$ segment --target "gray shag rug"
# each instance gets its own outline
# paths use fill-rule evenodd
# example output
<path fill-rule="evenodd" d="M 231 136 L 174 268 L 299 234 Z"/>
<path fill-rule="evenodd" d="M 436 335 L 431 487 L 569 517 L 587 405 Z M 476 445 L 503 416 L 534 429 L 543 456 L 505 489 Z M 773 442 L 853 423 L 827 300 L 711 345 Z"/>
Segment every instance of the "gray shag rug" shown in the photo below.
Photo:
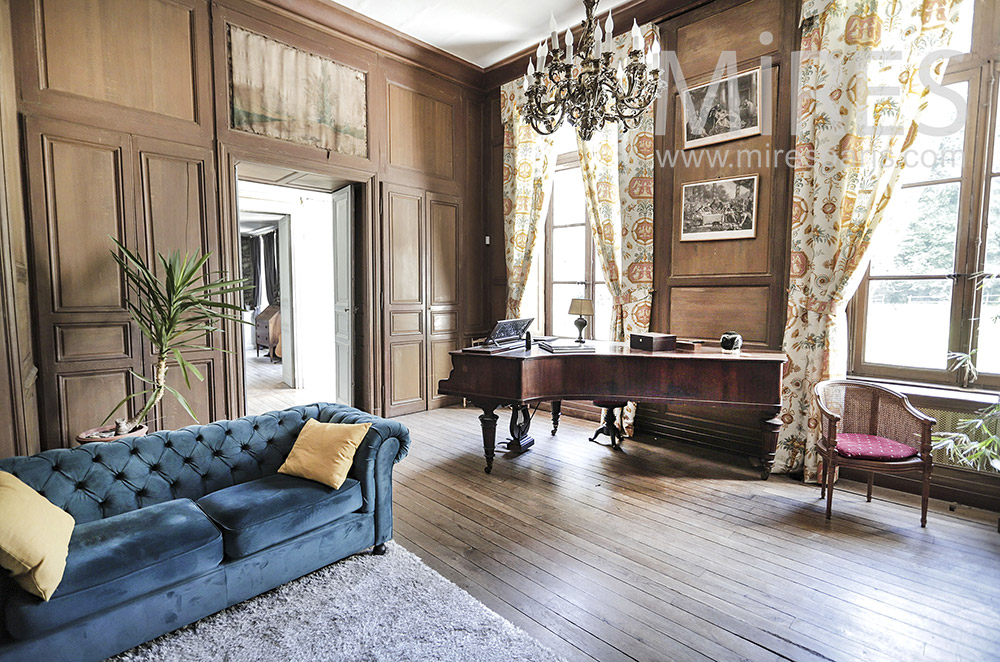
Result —
<path fill-rule="evenodd" d="M 548 649 L 423 563 L 419 558 L 391 541 L 386 556 L 356 555 L 111 658 L 115 662 L 203 662 L 272 662 L 284 660 L 338 662 L 468 661 L 473 662 L 555 662 L 559 659 Z"/>

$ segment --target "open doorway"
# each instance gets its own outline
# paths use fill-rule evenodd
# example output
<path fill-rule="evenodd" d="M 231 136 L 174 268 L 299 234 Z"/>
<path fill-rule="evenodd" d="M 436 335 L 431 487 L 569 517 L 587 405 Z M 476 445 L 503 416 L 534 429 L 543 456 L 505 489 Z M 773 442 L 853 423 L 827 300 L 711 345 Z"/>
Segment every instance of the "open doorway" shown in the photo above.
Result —
<path fill-rule="evenodd" d="M 240 237 L 240 262 L 244 278 L 252 285 L 244 294 L 244 370 L 247 413 L 252 414 L 320 401 L 354 404 L 353 263 L 357 184 L 328 176 L 245 162 L 237 165 L 237 203 Z"/>

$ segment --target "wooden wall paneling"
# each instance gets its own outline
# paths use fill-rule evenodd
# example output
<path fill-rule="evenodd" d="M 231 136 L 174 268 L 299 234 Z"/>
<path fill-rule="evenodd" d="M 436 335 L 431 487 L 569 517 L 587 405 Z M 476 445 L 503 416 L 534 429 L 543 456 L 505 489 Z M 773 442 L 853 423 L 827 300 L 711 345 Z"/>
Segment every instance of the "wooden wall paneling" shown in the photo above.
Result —
<path fill-rule="evenodd" d="M 387 181 L 453 195 L 461 195 L 465 184 L 467 124 L 464 120 L 463 95 L 459 87 L 429 72 L 405 66 L 385 58 L 380 58 L 380 68 L 384 74 L 385 117 L 383 127 L 386 143 L 384 170 Z"/>
<path fill-rule="evenodd" d="M 765 134 L 687 151 L 675 168 L 656 168 L 656 218 L 667 220 L 658 227 L 654 257 L 655 294 L 653 317 L 653 329 L 695 331 L 693 323 L 706 319 L 687 304 L 676 307 L 670 302 L 675 288 L 687 288 L 682 295 L 699 290 L 716 298 L 731 296 L 711 288 L 766 286 L 766 333 L 760 339 L 760 328 L 733 329 L 769 348 L 780 348 L 783 328 L 790 204 L 788 170 L 783 156 L 792 146 L 788 102 L 791 84 L 789 60 L 795 37 L 795 11 L 778 0 L 720 0 L 661 25 L 664 42 L 676 46 L 679 61 L 689 86 L 710 81 L 720 53 L 717 44 L 711 47 L 712 58 L 704 44 L 731 43 L 740 73 L 761 66 L 760 56 L 769 56 L 773 65 L 769 88 L 761 90 L 770 103 L 763 106 Z M 719 241 L 679 242 L 683 184 L 742 175 L 758 175 L 757 228 L 756 238 Z M 683 150 L 680 98 L 673 78 L 667 95 L 661 99 L 667 133 L 657 137 L 657 150 Z M 769 31 L 774 41 L 762 45 L 760 34 Z M 760 320 L 760 308 L 747 320 L 751 325 Z M 713 335 L 705 331 L 693 335 L 714 340 Z M 690 318 L 674 318 L 674 313 L 695 315 Z M 759 293 L 754 298 L 755 305 L 761 305 Z"/>
<path fill-rule="evenodd" d="M 426 304 L 426 214 L 423 190 L 383 183 L 382 220 L 384 289 L 383 294 L 383 308 L 386 319 L 385 366 L 386 382 L 385 415 L 392 416 L 427 409 Z M 399 334 L 393 334 L 392 321 L 394 316 L 399 320 L 406 319 L 405 313 L 418 313 L 421 331 L 418 335 L 412 332 L 412 323 L 398 326 Z"/>
<path fill-rule="evenodd" d="M 490 237 L 486 270 L 489 304 L 486 322 L 490 324 L 505 317 L 507 292 L 506 287 L 507 281 L 505 251 L 503 207 L 503 164 L 504 132 L 500 111 L 499 89 L 491 92 L 486 103 L 485 116 L 486 126 L 484 132 L 484 152 L 487 164 L 484 168 L 484 187 L 486 224 L 486 232 Z"/>
<path fill-rule="evenodd" d="M 213 74 L 215 83 L 215 117 L 218 140 L 224 142 L 229 148 L 250 151 L 260 155 L 259 162 L 271 165 L 280 160 L 293 160 L 292 169 L 307 170 L 336 166 L 371 172 L 375 170 L 383 136 L 380 128 L 384 105 L 376 63 L 378 58 L 371 51 L 285 16 L 251 2 L 234 2 L 239 9 L 213 4 L 212 11 Z M 329 150 L 232 129 L 228 43 L 228 27 L 230 23 L 296 48 L 365 72 L 368 98 L 368 141 L 369 153 L 367 158 L 341 154 Z"/>
<path fill-rule="evenodd" d="M 57 408 L 45 410 L 50 414 L 54 411 L 58 411 L 65 437 L 61 446 L 73 445 L 73 440 L 77 434 L 100 424 L 112 406 L 134 389 L 137 382 L 126 367 L 116 368 L 105 367 L 75 372 L 65 372 L 56 376 Z M 124 411 L 116 414 L 114 418 L 120 418 L 125 415 Z M 47 443 L 52 440 L 45 438 L 45 446 L 58 447 Z"/>
<path fill-rule="evenodd" d="M 216 179 L 212 150 L 147 138 L 135 138 L 133 142 L 135 173 L 135 200 L 144 240 L 147 259 L 158 265 L 157 254 L 168 255 L 176 251 L 186 254 L 211 256 L 204 270 L 204 277 L 209 278 L 228 268 L 222 258 L 220 218 L 216 211 Z M 171 385 L 182 393 L 199 415 L 199 422 L 209 422 L 212 418 L 202 418 L 201 414 L 214 414 L 226 411 L 222 332 L 205 336 L 205 345 L 214 349 L 188 351 L 185 355 L 203 374 L 205 381 L 200 383 L 192 374 L 189 389 L 179 368 L 175 365 L 167 372 Z M 171 429 L 193 423 L 189 415 L 167 394 L 164 402 L 150 419 L 151 427 L 158 429 Z M 156 359 L 145 339 L 143 352 L 146 378 L 151 378 Z"/>
<path fill-rule="evenodd" d="M 14 0 L 13 9 L 22 110 L 144 135 L 154 135 L 209 145 L 213 134 L 209 46 L 209 4 L 204 0 L 23 0 Z"/>
<path fill-rule="evenodd" d="M 465 115 L 467 119 L 466 164 L 464 170 L 466 177 L 462 222 L 459 242 L 460 278 L 460 327 L 463 333 L 478 333 L 490 325 L 488 302 L 489 248 L 485 243 L 485 237 L 488 233 L 486 225 L 486 191 L 485 184 L 488 180 L 484 168 L 489 159 L 484 158 L 484 137 L 486 106 L 484 96 L 466 92 L 464 96 Z"/>
<path fill-rule="evenodd" d="M 59 355 L 57 335 L 62 334 L 62 352 L 66 351 L 66 331 L 72 334 L 78 324 L 112 329 L 111 334 L 130 321 L 124 305 L 126 289 L 111 253 L 110 235 L 134 249 L 138 247 L 133 200 L 132 141 L 128 135 L 60 121 L 28 118 L 25 127 L 31 225 L 39 357 L 41 376 L 42 445 L 47 448 L 67 445 L 82 430 L 98 424 L 123 394 L 118 392 L 129 369 L 142 373 L 142 357 L 137 330 L 129 328 L 128 356 L 97 355 L 91 358 Z M 109 390 L 92 392 L 81 386 L 114 385 Z M 70 352 L 100 351 L 100 345 L 75 350 L 71 339 Z"/>
<path fill-rule="evenodd" d="M 215 373 L 217 362 L 213 358 L 199 359 L 193 357 L 189 359 L 204 376 L 204 381 L 198 381 L 192 375 L 190 389 L 186 384 L 183 373 L 178 364 L 170 362 L 167 377 L 167 384 L 182 393 L 197 419 L 194 420 L 171 394 L 166 394 L 158 407 L 155 421 L 160 429 L 175 429 L 200 423 L 208 423 L 223 417 L 218 407 L 220 400 L 216 386 L 219 380 Z"/>
<path fill-rule="evenodd" d="M 760 56 L 770 57 L 773 65 L 770 95 L 771 133 L 687 151 L 702 153 L 703 165 L 685 165 L 682 159 L 677 168 L 656 168 L 654 280 L 653 330 L 674 332 L 715 342 L 724 330 L 735 330 L 743 334 L 748 347 L 781 348 L 785 317 L 790 221 L 790 174 L 782 155 L 793 146 L 791 131 L 791 54 L 797 47 L 797 6 L 777 0 L 716 0 L 709 5 L 690 11 L 660 25 L 662 41 L 675 50 L 688 85 L 710 80 L 720 54 L 720 43 L 734 52 L 739 72 L 760 66 Z M 758 174 L 758 230 L 755 239 L 699 242 L 679 242 L 682 184 L 748 174 Z M 641 431 L 667 439 L 687 440 L 745 453 L 759 444 L 760 422 L 737 411 L 642 406 L 636 425 Z M 670 87 L 661 100 L 665 131 L 655 137 L 656 151 L 683 149 L 678 95 L 673 77 Z M 708 155 L 728 152 L 728 167 L 709 166 Z M 738 150 L 758 151 L 762 158 L 759 163 L 746 156 L 741 164 Z M 768 31 L 774 39 L 767 44 L 759 36 Z"/>
<path fill-rule="evenodd" d="M 390 82 L 388 88 L 389 165 L 411 169 L 446 179 L 454 179 L 454 141 L 455 109 L 450 104 Z"/>
<path fill-rule="evenodd" d="M 438 381 L 447 378 L 451 370 L 451 360 L 448 352 L 459 348 L 459 332 L 457 319 L 459 311 L 459 230 L 463 222 L 462 205 L 458 198 L 428 192 L 426 196 L 427 239 L 428 279 L 427 336 L 428 340 L 428 408 L 434 408 L 456 403 L 458 399 L 439 395 L 437 391 Z"/>
<path fill-rule="evenodd" d="M 27 220 L 25 214 L 18 120 L 17 114 L 14 52 L 9 0 L 0 0 L 0 314 L 3 320 L 0 332 L 0 419 L 10 426 L 0 430 L 0 455 L 31 454 L 40 450 L 37 403 L 37 370 L 34 358 L 31 301 L 27 239 Z"/>
<path fill-rule="evenodd" d="M 768 338 L 769 302 L 769 289 L 766 285 L 750 287 L 745 286 L 723 287 L 672 287 L 670 295 L 670 306 L 671 332 L 683 337 L 715 341 L 726 331 L 738 329 L 748 346 L 766 346 Z"/>

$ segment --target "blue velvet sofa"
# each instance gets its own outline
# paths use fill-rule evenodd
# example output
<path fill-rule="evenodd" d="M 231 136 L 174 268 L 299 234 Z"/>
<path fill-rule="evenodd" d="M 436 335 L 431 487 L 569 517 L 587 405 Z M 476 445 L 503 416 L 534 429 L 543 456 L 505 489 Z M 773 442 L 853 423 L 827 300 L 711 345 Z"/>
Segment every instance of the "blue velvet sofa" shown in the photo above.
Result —
<path fill-rule="evenodd" d="M 63 580 L 48 603 L 24 591 L 5 576 L 0 584 L 0 661 L 101 660 L 370 547 L 378 554 L 392 534 L 392 467 L 406 455 L 410 441 L 406 426 L 341 405 L 323 403 L 183 429 L 0 460 L 0 470 L 9 471 L 76 519 Z M 305 422 L 311 418 L 324 422 L 373 423 L 356 454 L 349 477 L 339 490 L 277 472 Z"/>

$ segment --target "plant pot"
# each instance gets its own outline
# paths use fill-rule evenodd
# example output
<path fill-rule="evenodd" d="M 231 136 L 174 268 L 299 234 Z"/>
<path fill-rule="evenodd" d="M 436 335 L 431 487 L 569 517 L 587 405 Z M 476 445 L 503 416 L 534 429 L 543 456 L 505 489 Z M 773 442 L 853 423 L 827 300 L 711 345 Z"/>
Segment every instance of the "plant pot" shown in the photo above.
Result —
<path fill-rule="evenodd" d="M 77 443 L 82 444 L 96 442 L 104 442 L 117 440 L 129 437 L 145 436 L 148 431 L 148 425 L 140 425 L 128 433 L 123 435 L 112 435 L 105 437 L 95 437 L 94 435 L 101 433 L 114 431 L 115 425 L 112 424 L 93 428 L 79 434 L 76 438 Z"/>

